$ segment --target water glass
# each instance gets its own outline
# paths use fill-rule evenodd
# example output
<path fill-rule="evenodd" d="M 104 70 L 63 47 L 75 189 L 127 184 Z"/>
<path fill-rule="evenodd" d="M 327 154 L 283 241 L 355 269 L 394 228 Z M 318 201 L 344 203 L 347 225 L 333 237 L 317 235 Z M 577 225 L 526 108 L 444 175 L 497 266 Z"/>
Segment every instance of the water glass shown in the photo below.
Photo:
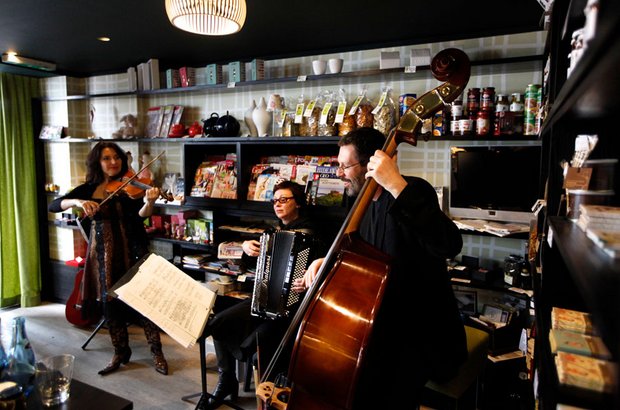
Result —
<path fill-rule="evenodd" d="M 70 397 L 70 386 L 73 374 L 74 360 L 74 356 L 69 354 L 60 355 L 49 357 L 37 362 L 36 367 L 36 384 L 43 406 L 48 407 L 57 405 L 65 402 Z"/>

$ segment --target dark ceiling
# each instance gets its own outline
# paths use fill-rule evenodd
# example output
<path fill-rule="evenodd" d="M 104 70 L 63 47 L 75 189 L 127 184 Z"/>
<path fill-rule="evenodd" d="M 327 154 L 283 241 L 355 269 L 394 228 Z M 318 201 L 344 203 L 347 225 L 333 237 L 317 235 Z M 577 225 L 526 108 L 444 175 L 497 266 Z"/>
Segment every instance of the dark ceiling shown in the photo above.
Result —
<path fill-rule="evenodd" d="M 160 69 L 183 66 L 196 66 L 257 58 L 265 59 L 411 44 L 538 30 L 543 9 L 536 0 L 501 1 L 493 0 L 470 1 L 390 0 L 363 1 L 357 0 L 306 1 L 296 0 L 247 0 L 247 18 L 243 29 L 237 34 L 220 37 L 202 36 L 181 31 L 170 24 L 165 13 L 164 0 L 1 0 L 0 5 L 0 52 L 14 51 L 23 56 L 53 62 L 58 66 L 55 74 L 81 76 L 121 72 L 153 57 L 160 59 Z M 23 75 L 38 75 L 34 70 L 20 70 Z M 101 36 L 111 37 L 111 42 L 104 43 L 97 40 Z M 12 71 L 8 64 L 0 64 L 0 71 Z"/>

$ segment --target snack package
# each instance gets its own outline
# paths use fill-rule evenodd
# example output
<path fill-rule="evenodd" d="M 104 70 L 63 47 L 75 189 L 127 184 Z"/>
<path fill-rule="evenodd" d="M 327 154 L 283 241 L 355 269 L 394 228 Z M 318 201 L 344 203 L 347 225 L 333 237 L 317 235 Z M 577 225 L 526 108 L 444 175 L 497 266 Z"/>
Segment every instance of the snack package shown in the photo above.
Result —
<path fill-rule="evenodd" d="M 378 104 L 375 107 L 372 112 L 373 116 L 373 127 L 387 136 L 392 128 L 397 125 L 398 119 L 397 105 L 392 97 L 392 88 L 388 86 L 383 88 Z"/>
<path fill-rule="evenodd" d="M 337 124 L 338 132 L 337 136 L 344 136 L 356 129 L 356 121 L 355 114 L 351 114 L 347 109 L 347 104 L 346 93 L 344 89 L 340 89 L 338 93 L 338 104 L 335 122 Z"/>
<path fill-rule="evenodd" d="M 374 119 L 372 114 L 373 106 L 367 98 L 367 92 L 366 88 L 363 88 L 350 109 L 349 114 L 355 116 L 355 122 L 357 128 L 368 127 L 372 127 Z"/>
<path fill-rule="evenodd" d="M 317 133 L 318 136 L 333 136 L 337 135 L 337 125 L 335 124 L 335 120 L 337 108 L 337 102 L 333 91 L 324 91 L 319 94 L 318 101 L 321 108 Z"/>

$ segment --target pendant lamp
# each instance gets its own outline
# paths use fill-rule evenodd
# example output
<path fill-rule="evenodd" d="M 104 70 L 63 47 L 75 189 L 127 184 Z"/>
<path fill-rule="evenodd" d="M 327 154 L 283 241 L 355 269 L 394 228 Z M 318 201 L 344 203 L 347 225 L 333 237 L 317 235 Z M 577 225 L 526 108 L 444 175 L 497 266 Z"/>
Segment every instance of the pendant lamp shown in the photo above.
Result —
<path fill-rule="evenodd" d="M 165 6 L 167 15 L 171 23 L 175 26 L 183 30 L 194 33 L 204 35 L 226 35 L 238 32 L 242 27 L 245 21 L 246 15 L 246 4 L 245 0 L 165 0 Z"/>

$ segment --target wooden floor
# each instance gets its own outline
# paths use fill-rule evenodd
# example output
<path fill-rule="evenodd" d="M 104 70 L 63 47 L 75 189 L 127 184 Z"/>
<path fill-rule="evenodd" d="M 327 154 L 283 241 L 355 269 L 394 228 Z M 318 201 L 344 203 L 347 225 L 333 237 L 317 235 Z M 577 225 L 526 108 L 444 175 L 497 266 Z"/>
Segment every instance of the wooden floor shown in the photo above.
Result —
<path fill-rule="evenodd" d="M 81 347 L 94 329 L 81 329 L 70 324 L 65 317 L 63 304 L 46 304 L 41 306 L 0 311 L 2 342 L 6 350 L 10 342 L 12 318 L 16 316 L 26 316 L 26 332 L 38 358 L 64 353 L 70 353 L 76 356 L 74 378 L 130 400 L 134 402 L 134 409 L 190 410 L 195 408 L 197 398 L 192 399 L 193 403 L 182 401 L 180 397 L 200 392 L 199 345 L 186 349 L 166 335 L 162 334 L 163 349 L 169 365 L 170 374 L 166 376 L 161 375 L 154 370 L 150 353 L 142 328 L 135 326 L 129 326 L 130 343 L 133 353 L 130 362 L 114 373 L 104 377 L 96 373 L 109 362 L 113 352 L 108 332 L 105 328 L 101 329 L 84 350 Z M 236 404 L 246 409 L 256 409 L 256 400 L 253 392 L 245 393 L 240 388 L 240 397 Z M 208 373 L 207 381 L 208 391 L 212 390 L 217 380 L 217 373 L 212 368 Z M 212 346 L 208 346 L 208 351 L 212 351 Z M 220 409 L 230 409 L 226 405 Z M 208 358 L 213 359 L 212 353 Z"/>

